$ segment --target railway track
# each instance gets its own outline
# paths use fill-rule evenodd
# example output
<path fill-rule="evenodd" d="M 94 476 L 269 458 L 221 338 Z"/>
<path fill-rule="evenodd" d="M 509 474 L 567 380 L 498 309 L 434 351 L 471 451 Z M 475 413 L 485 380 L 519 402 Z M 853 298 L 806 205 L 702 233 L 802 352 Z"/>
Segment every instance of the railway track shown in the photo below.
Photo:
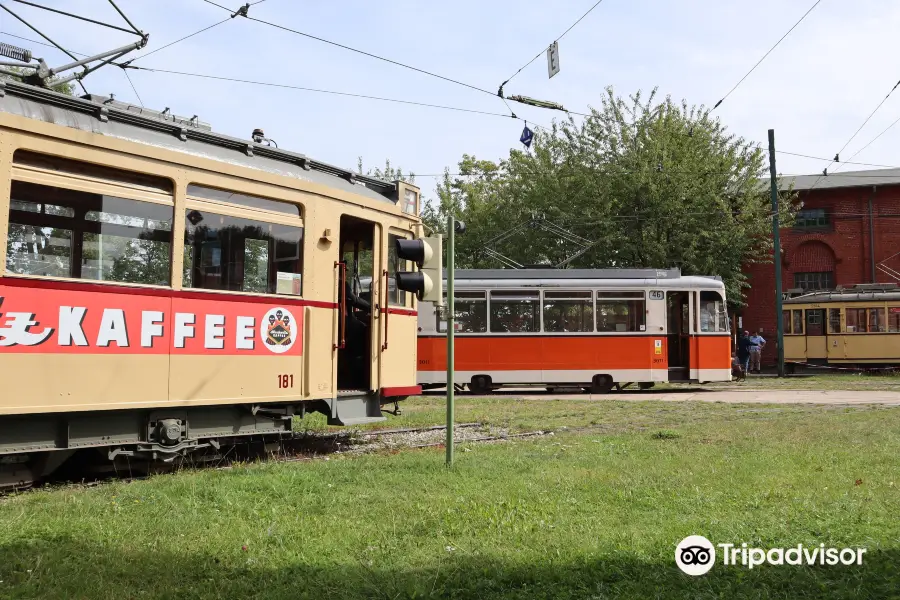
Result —
<path fill-rule="evenodd" d="M 58 475 L 37 486 L 12 486 L 0 489 L 0 497 L 31 490 L 67 487 L 93 487 L 113 481 L 139 481 L 155 475 L 176 473 L 180 471 L 205 469 L 216 470 L 227 470 L 239 465 L 255 462 L 300 462 L 320 459 L 337 454 L 363 454 L 387 450 L 420 449 L 445 446 L 446 425 L 421 427 L 367 430 L 346 430 L 324 433 L 300 432 L 274 439 L 248 439 L 216 450 L 192 455 L 167 463 L 130 462 L 126 459 L 97 464 L 73 464 Z M 484 443 L 543 436 L 551 433 L 543 430 L 511 434 L 503 429 L 475 422 L 455 424 L 455 443 Z"/>

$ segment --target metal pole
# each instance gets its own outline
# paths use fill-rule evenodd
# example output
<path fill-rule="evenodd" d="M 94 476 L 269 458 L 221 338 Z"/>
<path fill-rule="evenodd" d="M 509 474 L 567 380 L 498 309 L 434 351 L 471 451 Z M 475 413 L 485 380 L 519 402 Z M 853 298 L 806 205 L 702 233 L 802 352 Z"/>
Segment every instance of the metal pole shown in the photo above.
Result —
<path fill-rule="evenodd" d="M 448 467 L 452 467 L 454 454 L 454 391 L 454 345 L 455 323 L 454 290 L 454 265 L 455 219 L 450 215 L 447 222 L 447 233 L 448 239 L 446 253 L 447 291 L 446 315 L 447 339 L 447 360 L 446 387 L 447 391 L 446 442 L 446 463 Z"/>
<path fill-rule="evenodd" d="M 775 265 L 776 307 L 778 376 L 785 377 L 784 350 L 784 330 L 782 296 L 781 251 L 780 240 L 779 209 L 779 202 L 776 175 L 775 142 L 773 129 L 768 129 L 771 197 L 773 218 L 773 257 Z"/>

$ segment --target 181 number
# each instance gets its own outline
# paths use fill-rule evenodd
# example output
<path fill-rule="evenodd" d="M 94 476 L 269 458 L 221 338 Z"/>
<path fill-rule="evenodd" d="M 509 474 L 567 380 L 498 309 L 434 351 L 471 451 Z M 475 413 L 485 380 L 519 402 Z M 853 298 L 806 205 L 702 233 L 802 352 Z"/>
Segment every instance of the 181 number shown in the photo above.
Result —
<path fill-rule="evenodd" d="M 280 389 L 289 388 L 294 388 L 293 375 L 291 374 L 285 374 L 283 375 L 278 375 L 278 385 Z"/>

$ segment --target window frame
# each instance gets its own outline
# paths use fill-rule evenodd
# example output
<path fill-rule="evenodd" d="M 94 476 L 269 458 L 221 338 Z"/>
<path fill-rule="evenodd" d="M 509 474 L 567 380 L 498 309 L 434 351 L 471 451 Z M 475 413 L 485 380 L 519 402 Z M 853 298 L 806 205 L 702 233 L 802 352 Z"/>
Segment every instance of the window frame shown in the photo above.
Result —
<path fill-rule="evenodd" d="M 496 288 L 488 289 L 487 297 L 488 301 L 487 309 L 488 313 L 487 333 L 491 335 L 512 336 L 518 336 L 541 335 L 543 332 L 542 311 L 542 290 L 536 287 L 531 289 L 525 288 Z M 532 331 L 495 331 L 492 326 L 494 321 L 493 310 L 496 295 L 510 294 L 511 298 L 498 298 L 498 300 L 511 300 L 516 297 L 527 298 L 529 300 L 536 301 L 537 328 Z"/>
<path fill-rule="evenodd" d="M 241 186 L 233 186 L 234 193 L 292 205 L 298 208 L 299 216 L 293 216 L 286 213 L 224 202 L 205 199 L 187 195 L 188 186 L 193 185 L 225 192 L 231 191 L 201 180 L 192 180 L 184 187 L 185 197 L 183 212 L 178 223 L 177 233 L 186 238 L 187 230 L 184 222 L 188 214 L 193 210 L 229 217 L 249 220 L 263 223 L 296 227 L 302 229 L 302 237 L 300 243 L 300 263 L 301 289 L 299 295 L 205 288 L 197 287 L 188 287 L 183 277 L 185 267 L 183 263 L 184 251 L 178 256 L 173 256 L 173 276 L 180 289 L 193 292 L 256 296 L 271 298 L 300 299 L 305 298 L 306 285 L 305 274 L 307 265 L 308 241 L 305 218 L 306 208 L 304 203 L 259 194 L 243 190 Z"/>
<path fill-rule="evenodd" d="M 50 280 L 60 280 L 82 283 L 163 289 L 172 289 L 175 264 L 174 250 L 179 218 L 175 200 L 177 194 L 176 183 L 169 177 L 98 164 L 85 160 L 67 158 L 24 148 L 14 150 L 10 179 L 11 185 L 5 217 L 6 225 L 3 236 L 6 241 L 2 250 L 2 274 L 6 276 Z M 77 212 L 72 217 L 52 215 L 53 219 L 61 221 L 58 226 L 50 225 L 70 232 L 69 272 L 66 276 L 17 273 L 10 272 L 7 267 L 8 260 L 9 226 L 15 222 L 12 218 L 13 186 L 15 182 L 54 188 L 75 193 L 99 195 L 129 202 L 143 203 L 166 207 L 172 212 L 169 224 L 169 272 L 164 283 L 148 283 L 97 279 L 81 276 L 73 277 L 72 261 L 83 256 L 85 227 L 80 227 L 81 246 L 76 253 L 76 225 L 80 222 L 94 225 L 102 231 L 103 225 L 111 225 L 101 220 L 77 219 Z M 33 215 L 50 215 L 45 212 L 18 211 Z M 24 160 L 16 160 L 21 151 L 26 156 Z M 42 205 L 59 205 L 51 201 L 43 201 Z M 37 162 L 31 161 L 32 157 L 37 158 Z M 112 223 L 112 229 L 119 226 Z M 66 228 L 70 223 L 72 228 Z"/>
<path fill-rule="evenodd" d="M 830 214 L 826 208 L 816 207 L 818 208 L 806 208 L 800 209 L 795 217 L 793 228 L 802 231 L 816 231 L 829 230 L 831 226 Z M 822 216 L 807 216 L 802 213 L 813 213 L 814 212 Z"/>
<path fill-rule="evenodd" d="M 563 289 L 557 288 L 551 289 L 542 289 L 540 296 L 540 331 L 549 335 L 563 336 L 588 335 L 595 334 L 597 330 L 596 291 L 592 289 L 578 288 Z M 548 293 L 553 294 L 574 294 L 571 296 L 562 296 L 555 298 L 551 298 L 551 300 L 576 302 L 586 300 L 592 313 L 591 318 L 591 329 L 579 331 L 547 331 L 545 323 L 546 297 Z M 575 297 L 576 294 L 582 294 L 581 298 Z"/>
<path fill-rule="evenodd" d="M 595 320 L 595 332 L 599 335 L 617 336 L 626 335 L 646 335 L 647 331 L 647 317 L 648 303 L 646 290 L 620 290 L 596 289 L 594 294 L 595 298 L 595 306 L 594 310 Z M 600 306 L 603 301 L 624 302 L 630 303 L 635 302 L 640 302 L 642 307 L 640 312 L 641 320 L 637 325 L 637 330 L 615 331 L 600 330 Z"/>
<path fill-rule="evenodd" d="M 794 281 L 794 287 L 802 289 L 807 292 L 823 290 L 830 290 L 834 289 L 834 270 L 829 271 L 819 271 L 797 272 L 793 273 Z M 807 282 L 814 279 L 828 284 L 824 286 L 810 287 L 801 283 L 801 281 Z"/>

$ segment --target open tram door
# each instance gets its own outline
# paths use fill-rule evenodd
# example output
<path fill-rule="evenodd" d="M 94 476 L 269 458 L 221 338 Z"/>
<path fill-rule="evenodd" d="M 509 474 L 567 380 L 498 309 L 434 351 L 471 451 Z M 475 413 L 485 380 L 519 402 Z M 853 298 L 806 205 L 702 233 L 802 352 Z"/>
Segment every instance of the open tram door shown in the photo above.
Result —
<path fill-rule="evenodd" d="M 690 381 L 690 355 L 691 293 L 687 291 L 670 291 L 666 293 L 667 313 L 666 329 L 668 358 L 668 381 Z"/>
<path fill-rule="evenodd" d="M 377 331 L 372 290 L 375 286 L 375 223 L 344 215 L 340 223 L 340 258 L 336 265 L 338 280 L 337 291 L 338 295 L 337 388 L 339 394 L 369 394 L 373 391 L 372 374 L 372 332 Z"/>

